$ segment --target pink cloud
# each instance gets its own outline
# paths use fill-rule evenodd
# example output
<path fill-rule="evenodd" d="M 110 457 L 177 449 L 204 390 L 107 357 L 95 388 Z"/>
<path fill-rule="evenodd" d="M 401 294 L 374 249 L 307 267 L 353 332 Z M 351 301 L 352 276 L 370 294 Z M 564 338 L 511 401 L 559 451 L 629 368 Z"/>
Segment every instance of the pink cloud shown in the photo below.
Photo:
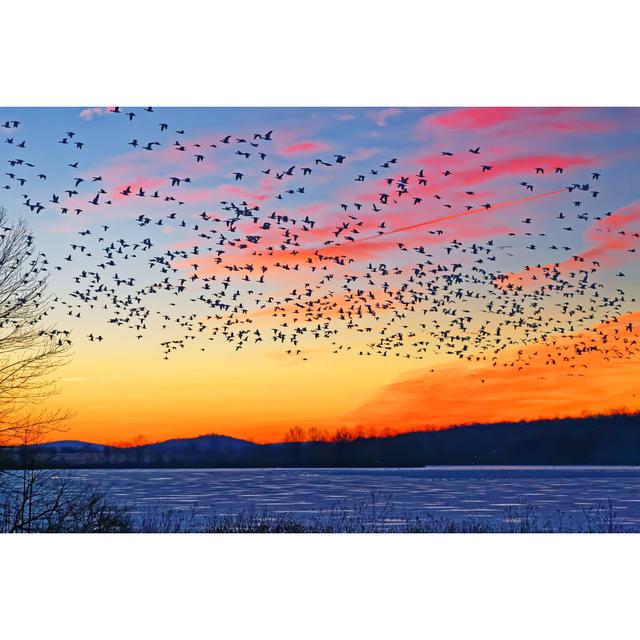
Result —
<path fill-rule="evenodd" d="M 611 216 L 607 216 L 589 227 L 586 233 L 587 238 L 591 244 L 586 250 L 581 253 L 582 258 L 588 261 L 596 260 L 606 266 L 612 267 L 635 258 L 636 254 L 629 251 L 640 246 L 640 202 L 638 201 L 613 212 Z"/>
<path fill-rule="evenodd" d="M 108 111 L 102 108 L 95 107 L 93 108 L 85 108 L 80 112 L 79 117 L 87 121 L 91 121 L 94 116 L 99 116 L 108 113 Z"/>
<path fill-rule="evenodd" d="M 584 156 L 574 156 L 555 154 L 541 154 L 498 160 L 490 171 L 482 171 L 479 162 L 478 167 L 463 170 L 459 172 L 454 172 L 449 183 L 445 183 L 446 178 L 442 179 L 440 183 L 458 186 L 471 185 L 489 181 L 504 176 L 522 176 L 532 177 L 536 175 L 536 168 L 541 168 L 548 173 L 553 173 L 556 167 L 560 167 L 566 170 L 571 168 L 593 166 L 596 162 L 596 158 Z"/>
<path fill-rule="evenodd" d="M 387 120 L 391 118 L 399 115 L 402 113 L 402 109 L 395 107 L 389 107 L 391 108 L 379 109 L 368 113 L 369 117 L 374 121 L 376 125 L 381 127 L 386 126 Z"/>
<path fill-rule="evenodd" d="M 635 252 L 629 251 L 640 247 L 640 202 L 635 202 L 614 212 L 610 215 L 590 225 L 585 234 L 588 244 L 586 248 L 572 256 L 562 261 L 541 266 L 527 266 L 523 270 L 506 274 L 508 278 L 498 285 L 503 287 L 507 284 L 519 285 L 531 285 L 545 280 L 547 274 L 555 270 L 563 274 L 578 269 L 591 269 L 595 266 L 609 268 L 616 268 L 628 261 L 635 259 Z"/>
<path fill-rule="evenodd" d="M 299 143 L 292 144 L 280 149 L 278 153 L 286 155 L 302 155 L 314 152 L 325 151 L 331 147 L 325 143 L 317 141 L 308 141 Z"/>
<path fill-rule="evenodd" d="M 127 198 L 133 198 L 137 193 L 141 189 L 146 192 L 146 190 L 157 190 L 162 186 L 167 184 L 167 180 L 164 178 L 136 178 L 128 182 L 118 185 L 109 195 L 110 199 L 113 201 L 121 200 Z M 123 193 L 128 187 L 130 191 L 130 195 L 126 196 Z"/>
<path fill-rule="evenodd" d="M 453 130 L 479 133 L 484 132 L 491 132 L 494 136 L 498 133 L 504 134 L 523 133 L 530 135 L 561 133 L 597 133 L 609 130 L 614 126 L 613 122 L 604 118 L 593 119 L 593 111 L 578 108 L 566 107 L 527 108 L 515 107 L 480 107 L 478 108 L 462 108 L 449 110 L 443 113 L 432 114 L 421 119 L 417 127 L 419 133 L 432 133 L 438 129 Z"/>
<path fill-rule="evenodd" d="M 357 148 L 354 152 L 348 154 L 347 161 L 350 162 L 354 162 L 367 160 L 373 157 L 381 152 L 381 149 L 376 147 L 365 147 L 361 148 Z"/>
<path fill-rule="evenodd" d="M 413 168 L 409 168 L 408 164 L 398 169 L 396 175 L 392 177 L 392 185 L 387 184 L 384 178 L 368 181 L 366 191 L 353 187 L 342 191 L 340 195 L 345 202 L 354 201 L 362 203 L 380 203 L 380 193 L 394 195 L 396 183 L 402 175 L 410 177 L 409 186 L 409 197 L 433 198 L 434 193 L 440 195 L 443 201 L 450 204 L 467 203 L 468 198 L 461 192 L 467 187 L 473 187 L 475 201 L 483 194 L 475 187 L 501 179 L 510 177 L 541 181 L 550 176 L 555 176 L 555 167 L 561 167 L 566 171 L 577 168 L 594 166 L 599 159 L 585 155 L 535 154 L 516 157 L 497 157 L 491 160 L 485 160 L 492 169 L 482 171 L 482 161 L 476 160 L 472 154 L 462 154 L 447 158 L 445 162 L 438 156 L 431 155 L 412 159 Z M 425 170 L 426 185 L 420 185 L 414 175 L 417 166 Z M 452 173 L 448 176 L 442 175 L 445 168 L 452 169 Z M 544 169 L 544 174 L 536 174 L 537 167 Z M 388 205 L 385 210 L 390 210 Z"/>

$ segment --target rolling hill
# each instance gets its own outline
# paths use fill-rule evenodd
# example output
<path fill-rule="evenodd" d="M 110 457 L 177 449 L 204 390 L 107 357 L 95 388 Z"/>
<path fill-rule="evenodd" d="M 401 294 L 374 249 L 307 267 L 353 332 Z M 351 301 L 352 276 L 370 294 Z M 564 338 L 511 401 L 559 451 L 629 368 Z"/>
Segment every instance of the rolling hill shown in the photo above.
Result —
<path fill-rule="evenodd" d="M 456 427 L 444 430 L 415 432 L 386 437 L 330 442 L 297 442 L 261 444 L 219 435 L 209 435 L 187 439 L 177 439 L 130 448 L 123 448 L 73 441 L 60 441 L 37 446 L 38 465 L 44 467 L 71 468 L 151 468 L 174 467 L 236 468 L 251 467 L 416 467 L 430 465 L 640 465 L 640 415 L 613 415 L 517 423 L 483 424 Z M 20 447 L 0 448 L 0 466 L 6 468 L 20 468 L 23 451 Z"/>

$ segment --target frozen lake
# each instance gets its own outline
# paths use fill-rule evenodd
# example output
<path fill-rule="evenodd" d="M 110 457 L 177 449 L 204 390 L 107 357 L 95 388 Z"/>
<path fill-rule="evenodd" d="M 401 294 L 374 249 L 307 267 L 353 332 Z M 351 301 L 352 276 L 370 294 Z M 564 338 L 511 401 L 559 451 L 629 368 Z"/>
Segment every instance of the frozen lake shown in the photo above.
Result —
<path fill-rule="evenodd" d="M 393 528 L 393 517 L 432 517 L 454 520 L 503 518 L 507 509 L 520 507 L 523 501 L 534 507 L 538 516 L 553 518 L 560 511 L 578 526 L 583 521 L 587 510 L 605 506 L 611 499 L 619 524 L 626 528 L 640 529 L 640 467 L 430 467 L 426 468 L 378 469 L 210 469 L 79 470 L 74 472 L 80 479 L 99 484 L 117 503 L 129 506 L 134 515 L 150 509 L 195 511 L 201 515 L 228 515 L 253 509 L 288 514 L 300 519 L 320 517 L 336 509 L 352 509 L 375 499 L 377 506 L 388 505 L 384 516 Z"/>

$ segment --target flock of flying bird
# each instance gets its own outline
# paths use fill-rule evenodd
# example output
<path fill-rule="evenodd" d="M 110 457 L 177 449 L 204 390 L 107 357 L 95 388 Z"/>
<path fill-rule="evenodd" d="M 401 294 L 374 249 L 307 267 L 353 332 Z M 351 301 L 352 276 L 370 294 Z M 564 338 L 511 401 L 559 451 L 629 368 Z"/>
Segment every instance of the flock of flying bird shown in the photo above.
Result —
<path fill-rule="evenodd" d="M 33 236 L 29 236 L 32 265 L 39 273 L 52 273 L 55 284 L 65 275 L 72 284 L 66 293 L 57 288 L 45 314 L 72 320 L 89 317 L 96 328 L 82 337 L 98 344 L 106 341 L 97 321 L 133 332 L 138 339 L 163 334 L 159 342 L 164 359 L 192 344 L 205 351 L 208 341 L 224 340 L 237 351 L 259 343 L 273 343 L 289 356 L 306 360 L 317 342 L 337 354 L 354 350 L 358 355 L 426 359 L 428 353 L 522 369 L 538 354 L 523 347 L 537 343 L 547 365 L 566 362 L 575 376 L 586 367 L 581 357 L 594 351 L 609 359 L 633 357 L 638 351 L 637 329 L 617 319 L 635 303 L 623 290 L 625 274 L 620 271 L 602 279 L 599 261 L 582 258 L 578 247 L 586 224 L 597 224 L 598 232 L 625 235 L 626 251 L 635 253 L 639 233 L 606 225 L 611 213 L 589 214 L 586 209 L 598 203 L 600 172 L 591 172 L 582 180 L 564 186 L 567 210 L 554 215 L 552 231 L 536 232 L 534 213 L 518 221 L 518 229 L 497 237 L 465 242 L 452 237 L 447 221 L 473 215 L 499 215 L 500 202 L 482 202 L 471 187 L 457 188 L 455 197 L 447 195 L 446 181 L 456 170 L 447 164 L 455 153 L 478 157 L 477 173 L 495 172 L 496 162 L 484 159 L 481 147 L 439 152 L 440 167 L 401 172 L 402 162 L 395 157 L 371 167 L 367 173 L 350 173 L 349 152 L 334 153 L 300 165 L 282 166 L 273 147 L 278 132 L 264 131 L 245 136 L 226 135 L 208 143 L 185 141 L 186 129 L 158 121 L 158 140 L 147 140 L 135 133 L 136 121 L 156 115 L 154 108 L 126 111 L 115 107 L 108 116 L 129 122 L 133 132 L 127 145 L 136 153 L 170 152 L 182 161 L 176 165 L 202 168 L 219 151 L 238 162 L 223 179 L 232 184 L 267 178 L 276 186 L 273 196 L 255 203 L 249 198 L 209 203 L 210 212 L 190 213 L 185 196 L 196 178 L 188 175 L 166 175 L 166 187 L 111 186 L 99 175 L 89 175 L 83 165 L 86 143 L 72 130 L 60 132 L 56 142 L 70 155 L 65 170 L 71 169 L 67 187 L 44 201 L 38 191 L 48 178 L 46 169 L 30 159 L 31 142 L 23 138 L 19 120 L 0 122 L 5 149 L 10 150 L 4 189 L 18 193 L 23 209 L 34 215 L 54 213 L 99 221 L 76 233 L 59 265 L 36 249 Z M 304 200 L 319 173 L 323 179 L 342 178 L 351 184 L 370 183 L 373 198 L 334 203 L 330 219 L 314 219 Z M 512 185 L 522 191 L 522 202 L 557 194 L 558 190 L 538 196 L 546 178 L 564 176 L 565 167 L 533 167 Z M 108 216 L 94 216 L 116 203 L 130 202 L 132 235 L 118 237 Z M 151 230 L 162 231 L 165 226 L 190 235 L 190 248 L 166 247 Z M 394 214 L 401 207 L 415 211 L 414 223 L 393 226 Z M 52 329 L 52 339 L 71 342 L 72 330 Z M 602 330 L 601 323 L 619 323 L 612 335 Z M 558 256 L 554 262 L 539 260 L 540 252 Z"/>

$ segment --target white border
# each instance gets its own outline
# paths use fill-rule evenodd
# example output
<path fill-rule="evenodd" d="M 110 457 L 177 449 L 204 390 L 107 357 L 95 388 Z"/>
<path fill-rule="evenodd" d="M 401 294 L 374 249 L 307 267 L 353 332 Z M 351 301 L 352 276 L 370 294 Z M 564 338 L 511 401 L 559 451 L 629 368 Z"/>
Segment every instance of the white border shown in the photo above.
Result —
<path fill-rule="evenodd" d="M 146 3 L 117 0 L 99 3 L 61 0 L 54 2 L 14 2 L 3 8 L 0 102 L 4 105 L 165 105 L 378 106 L 529 105 L 638 106 L 637 59 L 638 8 L 625 0 L 521 3 L 495 0 L 434 2 L 324 0 L 321 4 L 286 1 L 220 3 L 191 1 Z M 402 638 L 423 635 L 438 638 L 621 638 L 635 634 L 636 578 L 639 569 L 638 536 L 199 536 L 45 536 L 0 537 L 2 637 L 72 638 Z"/>
<path fill-rule="evenodd" d="M 220 2 L 190 0 L 149 2 L 121 0 L 93 3 L 82 0 L 13 2 L 3 10 L 1 84 L 3 105 L 122 105 L 257 106 L 443 106 L 544 105 L 629 106 L 637 105 L 637 43 L 638 5 L 624 0 L 537 0 L 534 4 L 500 0 L 463 0 L 441 1 L 387 0 L 302 2 L 295 0 Z"/>
<path fill-rule="evenodd" d="M 0 590 L 4 636 L 69 640 L 113 638 L 264 638 L 295 639 L 360 638 L 365 639 L 426 637 L 537 640 L 541 638 L 628 638 L 637 625 L 637 591 L 634 586 L 640 566 L 636 535 L 400 535 L 217 535 L 137 535 L 8 536 L 1 540 L 3 569 Z"/>

